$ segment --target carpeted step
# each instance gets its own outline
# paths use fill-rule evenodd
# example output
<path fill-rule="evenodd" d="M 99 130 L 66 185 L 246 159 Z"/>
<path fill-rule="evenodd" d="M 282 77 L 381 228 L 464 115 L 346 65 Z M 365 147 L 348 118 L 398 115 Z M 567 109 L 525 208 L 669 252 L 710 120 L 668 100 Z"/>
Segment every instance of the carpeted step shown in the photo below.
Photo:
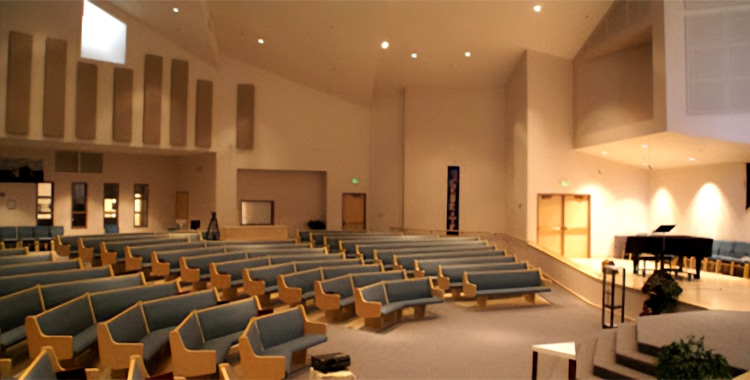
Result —
<path fill-rule="evenodd" d="M 653 379 L 654 377 L 650 375 L 619 364 L 616 362 L 616 349 L 617 329 L 606 329 L 601 332 L 598 337 L 596 343 L 596 348 L 594 356 L 594 374 L 599 377 L 605 379 Z"/>
<path fill-rule="evenodd" d="M 616 362 L 622 365 L 650 375 L 655 377 L 655 369 L 657 360 L 656 357 L 640 352 L 637 340 L 637 327 L 635 322 L 627 322 L 616 328 Z"/>

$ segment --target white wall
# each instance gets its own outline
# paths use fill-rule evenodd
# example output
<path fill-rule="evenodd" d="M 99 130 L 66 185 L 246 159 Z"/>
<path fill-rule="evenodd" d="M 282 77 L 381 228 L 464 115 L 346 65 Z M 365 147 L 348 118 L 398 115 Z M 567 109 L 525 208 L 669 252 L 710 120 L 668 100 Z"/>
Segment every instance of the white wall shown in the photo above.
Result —
<path fill-rule="evenodd" d="M 447 177 L 448 166 L 460 166 L 459 215 L 459 229 L 463 231 L 501 231 L 505 229 L 505 198 L 506 192 L 504 158 L 504 96 L 502 90 L 486 90 L 426 89 L 408 88 L 405 95 L 404 172 L 404 226 L 408 228 L 436 230 L 446 230 Z"/>
<path fill-rule="evenodd" d="M 744 163 L 697 166 L 687 168 L 657 171 L 651 176 L 648 199 L 650 209 L 648 227 L 654 228 L 662 224 L 676 224 L 673 234 L 697 236 L 726 240 L 750 241 L 750 215 L 745 208 L 746 180 Z"/>
<path fill-rule="evenodd" d="M 506 175 L 508 186 L 506 196 L 506 217 L 507 223 L 506 234 L 525 241 L 527 237 L 527 210 L 529 206 L 527 202 L 528 174 L 528 115 L 527 56 L 525 53 L 514 69 L 505 87 L 506 97 L 506 118 L 505 122 L 506 134 L 505 156 L 506 164 Z"/>

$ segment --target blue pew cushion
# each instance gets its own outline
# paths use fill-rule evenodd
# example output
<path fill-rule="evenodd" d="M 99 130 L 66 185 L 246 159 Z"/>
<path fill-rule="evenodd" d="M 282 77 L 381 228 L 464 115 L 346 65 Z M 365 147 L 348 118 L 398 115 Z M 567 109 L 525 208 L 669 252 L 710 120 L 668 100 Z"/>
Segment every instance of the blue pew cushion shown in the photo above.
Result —
<path fill-rule="evenodd" d="M 169 332 L 174 329 L 174 326 L 170 326 L 153 331 L 143 337 L 140 341 L 144 344 L 143 357 L 146 361 L 150 360 L 162 347 L 168 343 L 169 339 Z"/>

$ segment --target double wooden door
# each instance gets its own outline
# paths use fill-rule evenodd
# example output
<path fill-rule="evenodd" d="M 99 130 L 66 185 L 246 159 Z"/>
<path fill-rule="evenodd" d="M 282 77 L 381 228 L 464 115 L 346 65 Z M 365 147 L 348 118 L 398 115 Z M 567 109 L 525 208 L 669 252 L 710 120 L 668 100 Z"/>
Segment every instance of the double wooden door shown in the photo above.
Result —
<path fill-rule="evenodd" d="M 570 194 L 539 194 L 537 201 L 538 210 L 537 221 L 537 244 L 550 251 L 571 258 L 590 258 L 590 195 Z"/>

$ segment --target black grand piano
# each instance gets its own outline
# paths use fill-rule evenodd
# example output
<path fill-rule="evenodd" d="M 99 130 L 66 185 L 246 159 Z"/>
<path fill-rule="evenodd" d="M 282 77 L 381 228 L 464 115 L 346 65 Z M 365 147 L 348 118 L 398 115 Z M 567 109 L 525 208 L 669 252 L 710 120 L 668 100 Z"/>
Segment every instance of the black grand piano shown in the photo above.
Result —
<path fill-rule="evenodd" d="M 708 238 L 674 235 L 652 235 L 650 236 L 631 236 L 627 237 L 625 247 L 625 254 L 630 253 L 633 261 L 633 273 L 637 273 L 641 254 L 652 254 L 656 256 L 657 262 L 663 264 L 663 259 L 664 255 L 670 255 L 680 257 L 696 257 L 696 279 L 700 279 L 701 262 L 703 257 L 710 257 L 712 253 L 713 240 Z M 682 270 L 682 260 L 679 260 L 680 266 L 680 270 Z"/>

